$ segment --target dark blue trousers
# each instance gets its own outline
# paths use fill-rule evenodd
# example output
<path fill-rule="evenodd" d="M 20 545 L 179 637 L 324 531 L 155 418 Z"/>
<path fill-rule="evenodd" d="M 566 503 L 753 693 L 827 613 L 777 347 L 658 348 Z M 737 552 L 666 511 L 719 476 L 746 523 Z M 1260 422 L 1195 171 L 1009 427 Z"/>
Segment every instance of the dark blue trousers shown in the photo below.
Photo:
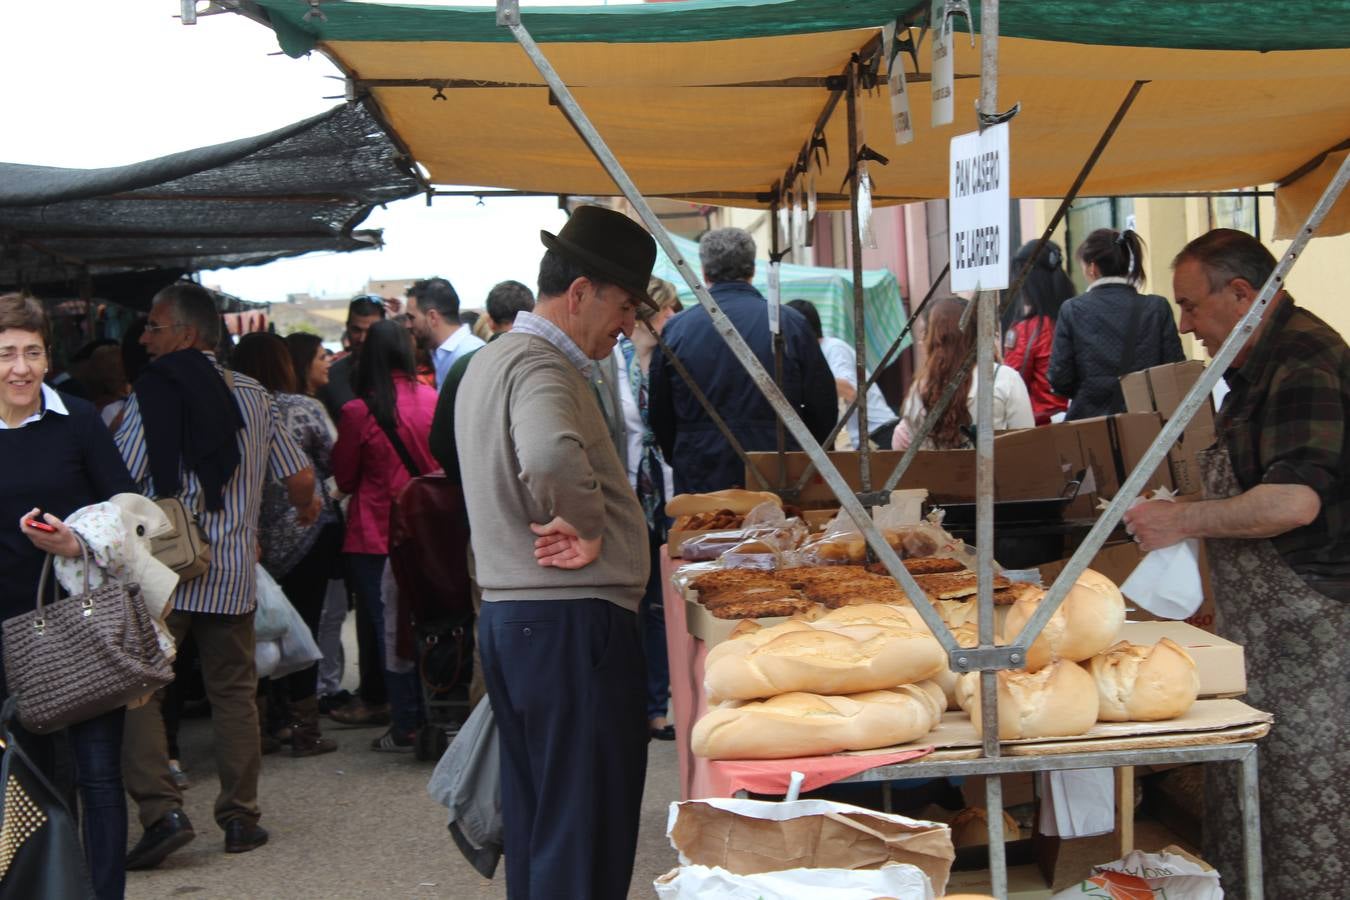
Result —
<path fill-rule="evenodd" d="M 479 616 L 479 637 L 485 681 L 499 731 L 507 891 L 509 900 L 625 900 L 631 882 L 647 759 L 645 670 L 636 615 L 602 599 L 484 602 Z"/>

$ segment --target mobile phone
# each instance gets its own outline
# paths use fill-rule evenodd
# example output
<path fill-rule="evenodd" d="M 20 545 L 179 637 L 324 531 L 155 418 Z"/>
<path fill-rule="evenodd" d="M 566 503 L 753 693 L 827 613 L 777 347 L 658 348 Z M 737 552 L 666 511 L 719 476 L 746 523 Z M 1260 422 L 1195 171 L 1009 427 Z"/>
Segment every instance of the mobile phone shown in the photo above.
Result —
<path fill-rule="evenodd" d="M 24 524 L 30 527 L 46 533 L 54 533 L 58 530 L 51 525 L 39 520 L 30 518 L 25 520 Z"/>

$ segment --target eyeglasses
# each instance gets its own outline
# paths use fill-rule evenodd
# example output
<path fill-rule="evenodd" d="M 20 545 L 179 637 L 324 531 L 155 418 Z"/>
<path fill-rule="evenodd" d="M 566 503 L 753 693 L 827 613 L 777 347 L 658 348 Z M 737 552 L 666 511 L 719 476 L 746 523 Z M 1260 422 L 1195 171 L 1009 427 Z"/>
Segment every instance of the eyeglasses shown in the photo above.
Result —
<path fill-rule="evenodd" d="M 23 350 L 22 355 L 25 361 L 32 363 L 38 363 L 46 360 L 47 350 L 40 348 L 31 347 Z M 20 355 L 19 349 L 11 347 L 0 349 L 0 363 L 12 363 L 17 361 Z"/>
<path fill-rule="evenodd" d="M 182 323 L 173 322 L 175 323 L 155 324 L 147 323 L 144 328 L 145 331 L 150 332 L 158 332 L 170 328 L 183 327 Z"/>

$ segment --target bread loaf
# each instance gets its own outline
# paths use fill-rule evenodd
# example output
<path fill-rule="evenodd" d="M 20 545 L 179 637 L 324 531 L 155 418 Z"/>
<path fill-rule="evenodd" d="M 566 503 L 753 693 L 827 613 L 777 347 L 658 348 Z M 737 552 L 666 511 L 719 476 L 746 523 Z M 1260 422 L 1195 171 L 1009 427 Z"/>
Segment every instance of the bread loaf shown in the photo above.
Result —
<path fill-rule="evenodd" d="M 1027 655 L 1027 671 L 1037 671 L 1056 659 L 1082 661 L 1104 651 L 1116 642 L 1124 622 L 1125 608 L 1124 599 L 1114 581 L 1088 568 L 1083 572 L 1033 643 Z M 1014 640 L 1035 612 L 1044 594 L 1034 590 L 1012 605 L 1004 625 L 1003 636 L 1009 642 Z"/>
<path fill-rule="evenodd" d="M 1033 673 L 1022 671 L 1001 671 L 997 673 L 998 697 L 999 739 L 1004 740 L 1082 735 L 1096 723 L 1098 714 L 1098 697 L 1095 679 L 1077 662 L 1059 660 Z M 957 686 L 958 702 L 969 714 L 977 734 L 982 734 L 980 687 L 980 673 L 973 672 L 960 676 Z"/>
<path fill-rule="evenodd" d="M 1164 636 L 1152 647 L 1121 642 L 1089 661 L 1088 668 L 1096 683 L 1099 697 L 1099 721 L 1155 721 L 1175 718 L 1185 713 L 1197 699 L 1199 688 L 1199 678 L 1195 662 L 1183 648 Z"/>
<path fill-rule="evenodd" d="M 696 756 L 715 759 L 768 759 L 823 755 L 849 750 L 862 750 L 904 744 L 922 737 L 940 721 L 941 711 L 929 693 L 918 686 L 907 685 L 896 689 L 861 692 L 845 696 L 828 696 L 799 692 L 786 693 L 761 702 L 725 704 L 708 712 L 692 728 L 691 747 Z"/>
<path fill-rule="evenodd" d="M 937 674 L 945 664 L 945 656 L 933 635 L 907 625 L 845 624 L 826 623 L 827 616 L 813 623 L 786 622 L 734 640 L 725 641 L 710 650 L 705 665 L 705 687 L 710 698 L 746 700 L 799 691 L 836 695 L 889 688 L 928 679 Z"/>
<path fill-rule="evenodd" d="M 703 513 L 713 513 L 724 510 L 743 516 L 762 503 L 773 502 L 781 507 L 781 500 L 776 494 L 738 489 L 728 489 L 702 494 L 680 494 L 673 497 L 665 506 L 666 514 L 672 517 L 678 517 Z"/>

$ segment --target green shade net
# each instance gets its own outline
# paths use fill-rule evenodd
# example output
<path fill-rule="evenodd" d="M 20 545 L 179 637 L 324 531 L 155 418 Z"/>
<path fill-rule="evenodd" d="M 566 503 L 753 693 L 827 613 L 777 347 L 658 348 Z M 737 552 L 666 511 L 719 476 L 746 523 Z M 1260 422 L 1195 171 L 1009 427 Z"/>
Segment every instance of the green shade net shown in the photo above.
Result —
<path fill-rule="evenodd" d="M 1003 0 L 999 7 L 1001 36 L 1090 44 L 1210 50 L 1290 50 L 1350 48 L 1350 0 L 1041 0 Z M 687 2 L 608 7 L 524 7 L 521 20 L 538 42 L 674 43 L 800 34 L 878 27 L 901 16 L 920 17 L 929 4 L 902 0 L 691 0 Z M 396 41 L 503 42 L 513 40 L 507 29 L 497 25 L 495 9 L 482 7 L 380 5 L 351 2 L 322 4 L 317 15 L 298 0 L 255 0 L 267 14 L 284 51 L 295 57 L 311 51 L 319 41 Z M 971 0 L 972 14 L 978 32 L 980 2 Z M 956 18 L 956 29 L 968 30 L 963 18 Z"/>
<path fill-rule="evenodd" d="M 780 275 L 780 296 L 783 303 L 796 299 L 806 299 L 814 305 L 819 313 L 824 334 L 854 344 L 853 283 L 851 270 L 788 264 L 784 263 Z M 903 329 L 907 318 L 898 282 L 888 269 L 863 271 L 864 313 L 868 370 L 872 371 Z M 659 249 L 653 275 L 673 283 L 685 307 L 698 304 L 694 294 L 663 250 Z M 694 241 L 671 235 L 680 253 L 690 265 L 698 266 L 698 246 Z M 768 262 L 760 259 L 757 263 L 753 285 L 766 296 L 768 292 Z M 912 339 L 907 335 L 901 349 L 910 345 Z"/>

